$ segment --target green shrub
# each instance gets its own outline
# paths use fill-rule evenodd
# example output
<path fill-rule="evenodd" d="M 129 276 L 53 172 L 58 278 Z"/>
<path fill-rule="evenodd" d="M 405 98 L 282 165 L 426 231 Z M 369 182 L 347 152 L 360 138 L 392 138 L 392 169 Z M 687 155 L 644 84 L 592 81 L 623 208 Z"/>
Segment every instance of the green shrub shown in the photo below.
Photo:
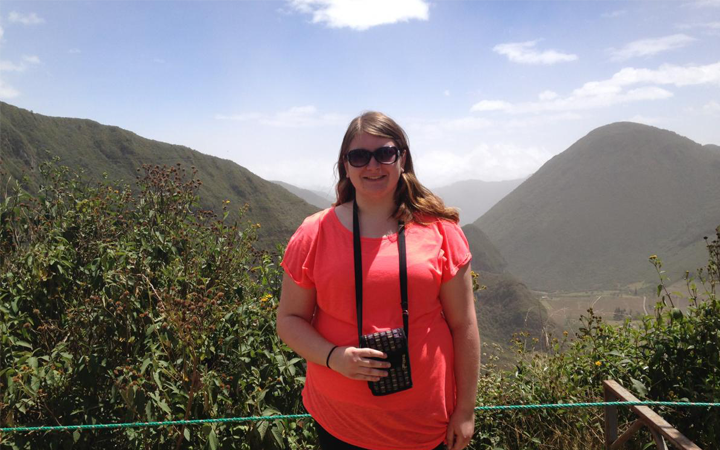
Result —
<path fill-rule="evenodd" d="M 542 353 L 533 351 L 533 343 L 521 334 L 514 339 L 518 360 L 515 370 L 499 370 L 494 364 L 498 357 L 491 355 L 481 374 L 478 397 L 478 404 L 492 405 L 593 402 L 603 401 L 602 380 L 614 379 L 642 399 L 654 400 L 720 402 L 720 305 L 716 293 L 720 263 L 720 226 L 716 240 L 707 243 L 710 258 L 707 268 L 698 271 L 697 277 L 685 274 L 691 306 L 685 314 L 674 307 L 672 297 L 665 287 L 665 280 L 661 262 L 654 254 L 650 259 L 657 268 L 661 278 L 658 293 L 660 300 L 656 306 L 654 315 L 645 317 L 639 323 L 628 320 L 621 326 L 611 326 L 590 310 L 581 320 L 582 324 L 574 340 L 570 340 L 566 332 L 562 339 L 550 338 L 550 352 Z M 571 449 L 604 448 L 603 410 L 599 408 L 582 408 L 478 413 L 476 426 L 477 432 L 473 448 L 492 449 Z M 720 439 L 720 411 L 716 408 L 654 408 L 657 412 L 688 437 L 703 448 L 713 448 Z M 641 435 L 627 448 L 641 448 L 650 441 L 649 434 Z M 634 419 L 628 411 L 620 408 L 625 423 Z"/>
<path fill-rule="evenodd" d="M 229 204 L 223 208 L 223 217 L 197 209 L 197 190 L 201 183 L 180 167 L 143 167 L 134 189 L 105 182 L 92 185 L 67 168 L 48 163 L 41 168 L 46 183 L 35 198 L 16 188 L 4 195 L 0 204 L 0 426 L 58 425 L 213 418 L 301 412 L 300 393 L 304 380 L 303 362 L 276 338 L 274 319 L 281 283 L 278 257 L 253 249 L 257 225 L 226 225 Z M 304 447 L 314 436 L 312 429 L 294 421 L 268 421 L 186 427 L 164 427 L 51 433 L 10 433 L 0 436 L 1 444 L 14 448 L 267 448 Z"/>

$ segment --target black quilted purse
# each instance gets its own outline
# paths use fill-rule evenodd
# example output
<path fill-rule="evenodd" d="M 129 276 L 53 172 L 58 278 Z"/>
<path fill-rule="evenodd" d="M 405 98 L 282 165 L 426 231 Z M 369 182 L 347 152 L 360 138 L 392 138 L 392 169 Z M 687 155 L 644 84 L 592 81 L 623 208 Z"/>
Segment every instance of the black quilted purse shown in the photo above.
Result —
<path fill-rule="evenodd" d="M 408 310 L 407 287 L 407 271 L 405 242 L 404 223 L 399 221 L 398 241 L 401 296 L 401 304 L 404 327 L 366 335 L 362 335 L 362 261 L 358 211 L 357 202 L 353 203 L 353 232 L 356 299 L 359 347 L 364 348 L 370 348 L 382 351 L 389 357 L 384 360 L 380 358 L 372 358 L 377 360 L 390 362 L 389 375 L 375 382 L 368 382 L 372 394 L 376 396 L 387 395 L 412 388 L 412 382 L 408 344 Z"/>

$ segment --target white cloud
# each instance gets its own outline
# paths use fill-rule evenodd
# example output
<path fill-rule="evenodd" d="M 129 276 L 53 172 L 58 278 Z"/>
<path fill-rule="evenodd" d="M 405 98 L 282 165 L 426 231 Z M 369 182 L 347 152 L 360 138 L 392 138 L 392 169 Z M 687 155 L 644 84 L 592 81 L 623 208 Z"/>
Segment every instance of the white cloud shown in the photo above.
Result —
<path fill-rule="evenodd" d="M 706 104 L 702 107 L 703 111 L 707 113 L 714 114 L 720 113 L 720 104 L 716 101 L 713 100 Z"/>
<path fill-rule="evenodd" d="M 8 61 L 0 60 L 0 72 L 21 72 L 25 70 L 26 66 L 23 64 L 16 64 L 12 62 Z"/>
<path fill-rule="evenodd" d="M 493 123 L 486 119 L 471 116 L 469 117 L 465 117 L 454 119 L 444 120 L 439 123 L 439 125 L 442 129 L 453 132 L 458 131 L 469 131 L 485 129 L 493 125 Z"/>
<path fill-rule="evenodd" d="M 13 11 L 8 15 L 8 20 L 12 23 L 20 23 L 24 25 L 36 25 L 40 24 L 45 23 L 45 20 L 33 12 L 28 14 L 24 14 Z"/>
<path fill-rule="evenodd" d="M 482 143 L 465 152 L 460 152 L 454 148 L 450 150 L 435 150 L 428 152 L 419 152 L 414 155 L 414 163 L 419 177 L 424 180 L 431 180 L 427 183 L 434 185 L 445 185 L 462 179 L 481 179 L 487 181 L 498 181 L 502 179 L 512 179 L 524 177 L 534 172 L 552 156 L 551 152 L 542 147 L 526 147 L 511 143 L 501 143 Z"/>
<path fill-rule="evenodd" d="M 234 114 L 228 115 L 220 114 L 216 114 L 215 119 L 220 120 L 225 120 L 242 122 L 258 120 L 262 118 L 268 116 L 263 114 L 257 113 L 244 113 L 240 114 Z"/>
<path fill-rule="evenodd" d="M 450 90 L 445 90 L 444 92 L 444 96 L 449 97 L 451 95 Z"/>
<path fill-rule="evenodd" d="M 154 62 L 158 64 L 165 64 L 166 61 L 164 59 L 160 58 L 154 58 L 153 61 Z"/>
<path fill-rule="evenodd" d="M 684 6 L 687 6 L 697 8 L 709 8 L 720 7 L 720 0 L 696 0 L 685 4 Z"/>
<path fill-rule="evenodd" d="M 664 121 L 664 119 L 659 117 L 651 117 L 640 115 L 636 115 L 627 120 L 631 122 L 633 122 L 640 123 L 648 125 L 656 125 Z"/>
<path fill-rule="evenodd" d="M 23 61 L 30 64 L 40 64 L 41 62 L 38 56 L 34 55 L 24 55 L 23 57 Z"/>
<path fill-rule="evenodd" d="M 68 53 L 73 54 L 80 54 L 81 52 L 81 50 L 77 48 L 72 48 L 68 50 Z"/>
<path fill-rule="evenodd" d="M 621 61 L 636 57 L 648 57 L 663 52 L 676 49 L 681 48 L 696 40 L 695 38 L 682 34 L 677 34 L 659 38 L 643 39 L 632 42 L 619 49 L 610 48 L 608 51 L 611 55 L 611 59 L 617 61 Z"/>
<path fill-rule="evenodd" d="M 615 18 L 623 16 L 627 14 L 627 10 L 613 10 L 615 11 L 608 12 L 601 14 L 602 19 L 603 18 Z"/>
<path fill-rule="evenodd" d="M 716 30 L 720 30 L 720 20 L 715 22 L 690 23 L 683 23 L 676 25 L 676 28 L 681 29 L 687 29 Z"/>
<path fill-rule="evenodd" d="M 433 148 L 437 146 L 437 142 L 446 142 L 450 139 L 458 137 L 461 142 L 469 142 L 476 141 L 480 135 L 486 136 L 488 132 L 516 133 L 519 128 L 526 131 L 530 128 L 544 127 L 550 124 L 578 120 L 582 118 L 579 114 L 572 112 L 562 112 L 557 114 L 553 113 L 515 118 L 498 118 L 488 119 L 483 117 L 469 116 L 454 118 L 427 119 L 413 118 L 404 118 L 403 122 L 407 131 L 413 138 L 413 142 L 424 142 Z"/>
<path fill-rule="evenodd" d="M 1 43 L 4 33 L 4 31 L 1 25 L 0 28 L 0 41 Z"/>
<path fill-rule="evenodd" d="M 515 114 L 573 111 L 601 108 L 632 102 L 666 99 L 672 97 L 673 93 L 659 86 L 669 86 L 679 87 L 708 84 L 720 86 L 720 62 L 703 66 L 686 66 L 664 65 L 656 70 L 648 69 L 625 68 L 615 73 L 610 79 L 587 82 L 567 96 L 531 102 L 513 103 L 497 100 L 484 100 L 471 106 L 471 112 L 500 111 Z"/>
<path fill-rule="evenodd" d="M 350 28 L 356 30 L 363 31 L 375 26 L 409 21 L 414 19 L 419 20 L 429 20 L 429 4 L 424 0 L 395 0 L 391 1 L 383 0 L 289 0 L 290 6 L 297 11 L 306 14 L 312 14 L 312 23 L 323 23 L 332 28 Z"/>
<path fill-rule="evenodd" d="M 7 98 L 7 99 L 16 97 L 20 95 L 20 94 L 21 93 L 12 87 L 4 83 L 4 81 L 0 79 L 0 98 Z"/>
<path fill-rule="evenodd" d="M 501 126 L 509 130 L 521 129 L 526 130 L 531 127 L 545 126 L 562 122 L 575 121 L 582 119 L 583 117 L 579 114 L 575 112 L 561 112 L 559 113 L 554 113 L 531 116 L 524 117 L 521 119 L 514 118 L 502 123 Z"/>
<path fill-rule="evenodd" d="M 720 85 L 720 62 L 703 66 L 679 66 L 667 64 L 661 66 L 658 70 L 646 69 L 625 68 L 614 74 L 611 79 L 600 82 L 606 84 L 622 86 L 643 83 L 650 83 L 664 85 L 674 85 L 679 87 L 691 85 L 710 84 L 716 84 Z"/>
<path fill-rule="evenodd" d="M 573 94 L 566 97 L 545 101 L 511 104 L 504 111 L 509 113 L 518 114 L 571 111 L 577 111 L 602 108 L 625 103 L 648 100 L 656 100 L 669 98 L 674 95 L 667 90 L 654 86 L 642 87 L 624 92 L 620 88 L 604 89 L 603 85 L 596 93 L 586 89 L 580 94 Z"/>
<path fill-rule="evenodd" d="M 18 64 L 10 61 L 0 60 L 0 72 L 24 72 L 27 68 L 29 63 L 31 65 L 36 65 L 41 63 L 39 57 L 32 55 L 24 55 L 22 58 L 22 62 Z"/>
<path fill-rule="evenodd" d="M 558 95 L 556 92 L 549 90 L 545 90 L 538 95 L 539 100 L 543 101 L 552 100 L 558 97 Z"/>
<path fill-rule="evenodd" d="M 293 107 L 285 111 L 269 114 L 254 112 L 228 115 L 218 114 L 214 117 L 218 120 L 226 120 L 242 122 L 253 122 L 261 125 L 282 128 L 306 128 L 328 126 L 348 125 L 350 119 L 344 115 L 336 114 L 319 114 L 315 106 L 309 105 L 310 106 Z"/>
<path fill-rule="evenodd" d="M 507 56 L 510 61 L 522 64 L 534 64 L 551 65 L 556 63 L 573 61 L 578 59 L 577 55 L 559 52 L 555 50 L 549 50 L 541 51 L 534 49 L 539 40 L 532 41 L 498 44 L 492 49 L 496 53 Z"/>
<path fill-rule="evenodd" d="M 506 111 L 512 109 L 512 104 L 508 102 L 504 101 L 492 100 L 484 100 L 472 105 L 471 112 L 497 111 Z"/>

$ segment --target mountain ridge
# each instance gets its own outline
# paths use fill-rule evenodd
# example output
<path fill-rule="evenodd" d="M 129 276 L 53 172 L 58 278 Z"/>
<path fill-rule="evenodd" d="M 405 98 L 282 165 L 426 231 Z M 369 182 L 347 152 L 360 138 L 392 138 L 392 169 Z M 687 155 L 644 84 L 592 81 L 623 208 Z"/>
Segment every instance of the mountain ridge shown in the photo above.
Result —
<path fill-rule="evenodd" d="M 663 254 L 669 262 L 676 256 L 678 266 L 700 267 L 705 259 L 700 245 L 692 244 L 715 229 L 714 218 L 720 218 L 720 200 L 712 198 L 708 193 L 720 191 L 720 155 L 674 132 L 640 124 L 621 122 L 597 128 L 548 161 L 519 187 L 509 194 L 474 223 L 485 232 L 508 262 L 508 269 L 537 290 L 586 290 L 654 279 L 654 269 L 646 260 L 650 254 Z"/>
<path fill-rule="evenodd" d="M 144 138 L 132 132 L 113 125 L 107 125 L 88 119 L 61 118 L 41 115 L 0 101 L 0 147 L 3 165 L 9 174 L 19 180 L 28 174 L 27 188 L 32 191 L 37 189 L 39 180 L 38 165 L 49 158 L 45 150 L 60 158 L 60 163 L 84 169 L 91 179 L 101 180 L 104 172 L 131 184 L 135 182 L 136 170 L 146 163 L 154 165 L 173 165 L 180 163 L 188 169 L 194 165 L 198 171 L 197 176 L 203 183 L 199 191 L 201 207 L 220 212 L 224 201 L 230 200 L 230 220 L 239 218 L 238 209 L 246 203 L 250 207 L 241 219 L 263 224 L 258 236 L 264 248 L 273 248 L 278 243 L 284 243 L 304 219 L 318 209 L 279 186 L 261 178 L 242 166 L 231 161 L 204 154 L 187 147 Z"/>
<path fill-rule="evenodd" d="M 523 182 L 527 178 L 517 179 L 494 182 L 490 182 L 474 179 L 458 181 L 451 184 L 432 189 L 433 193 L 441 197 L 446 205 L 458 208 L 460 212 L 460 225 L 462 226 L 473 223 L 499 201 Z"/>

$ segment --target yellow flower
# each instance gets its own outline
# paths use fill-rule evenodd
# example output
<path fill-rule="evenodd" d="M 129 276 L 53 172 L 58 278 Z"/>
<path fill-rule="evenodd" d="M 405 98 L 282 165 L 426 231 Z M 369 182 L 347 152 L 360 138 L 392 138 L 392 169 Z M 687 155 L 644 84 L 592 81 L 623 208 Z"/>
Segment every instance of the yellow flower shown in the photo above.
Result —
<path fill-rule="evenodd" d="M 230 202 L 230 200 L 224 200 L 223 204 L 224 203 L 225 204 L 229 204 Z"/>
<path fill-rule="evenodd" d="M 268 293 L 268 294 L 263 295 L 260 299 L 261 302 L 266 302 L 272 298 L 272 295 Z"/>
<path fill-rule="evenodd" d="M 598 360 L 598 361 L 595 362 L 595 365 L 599 367 L 602 365 L 602 362 Z"/>
<path fill-rule="evenodd" d="M 654 254 L 649 257 L 650 260 L 654 260 L 657 259 L 657 255 Z"/>

